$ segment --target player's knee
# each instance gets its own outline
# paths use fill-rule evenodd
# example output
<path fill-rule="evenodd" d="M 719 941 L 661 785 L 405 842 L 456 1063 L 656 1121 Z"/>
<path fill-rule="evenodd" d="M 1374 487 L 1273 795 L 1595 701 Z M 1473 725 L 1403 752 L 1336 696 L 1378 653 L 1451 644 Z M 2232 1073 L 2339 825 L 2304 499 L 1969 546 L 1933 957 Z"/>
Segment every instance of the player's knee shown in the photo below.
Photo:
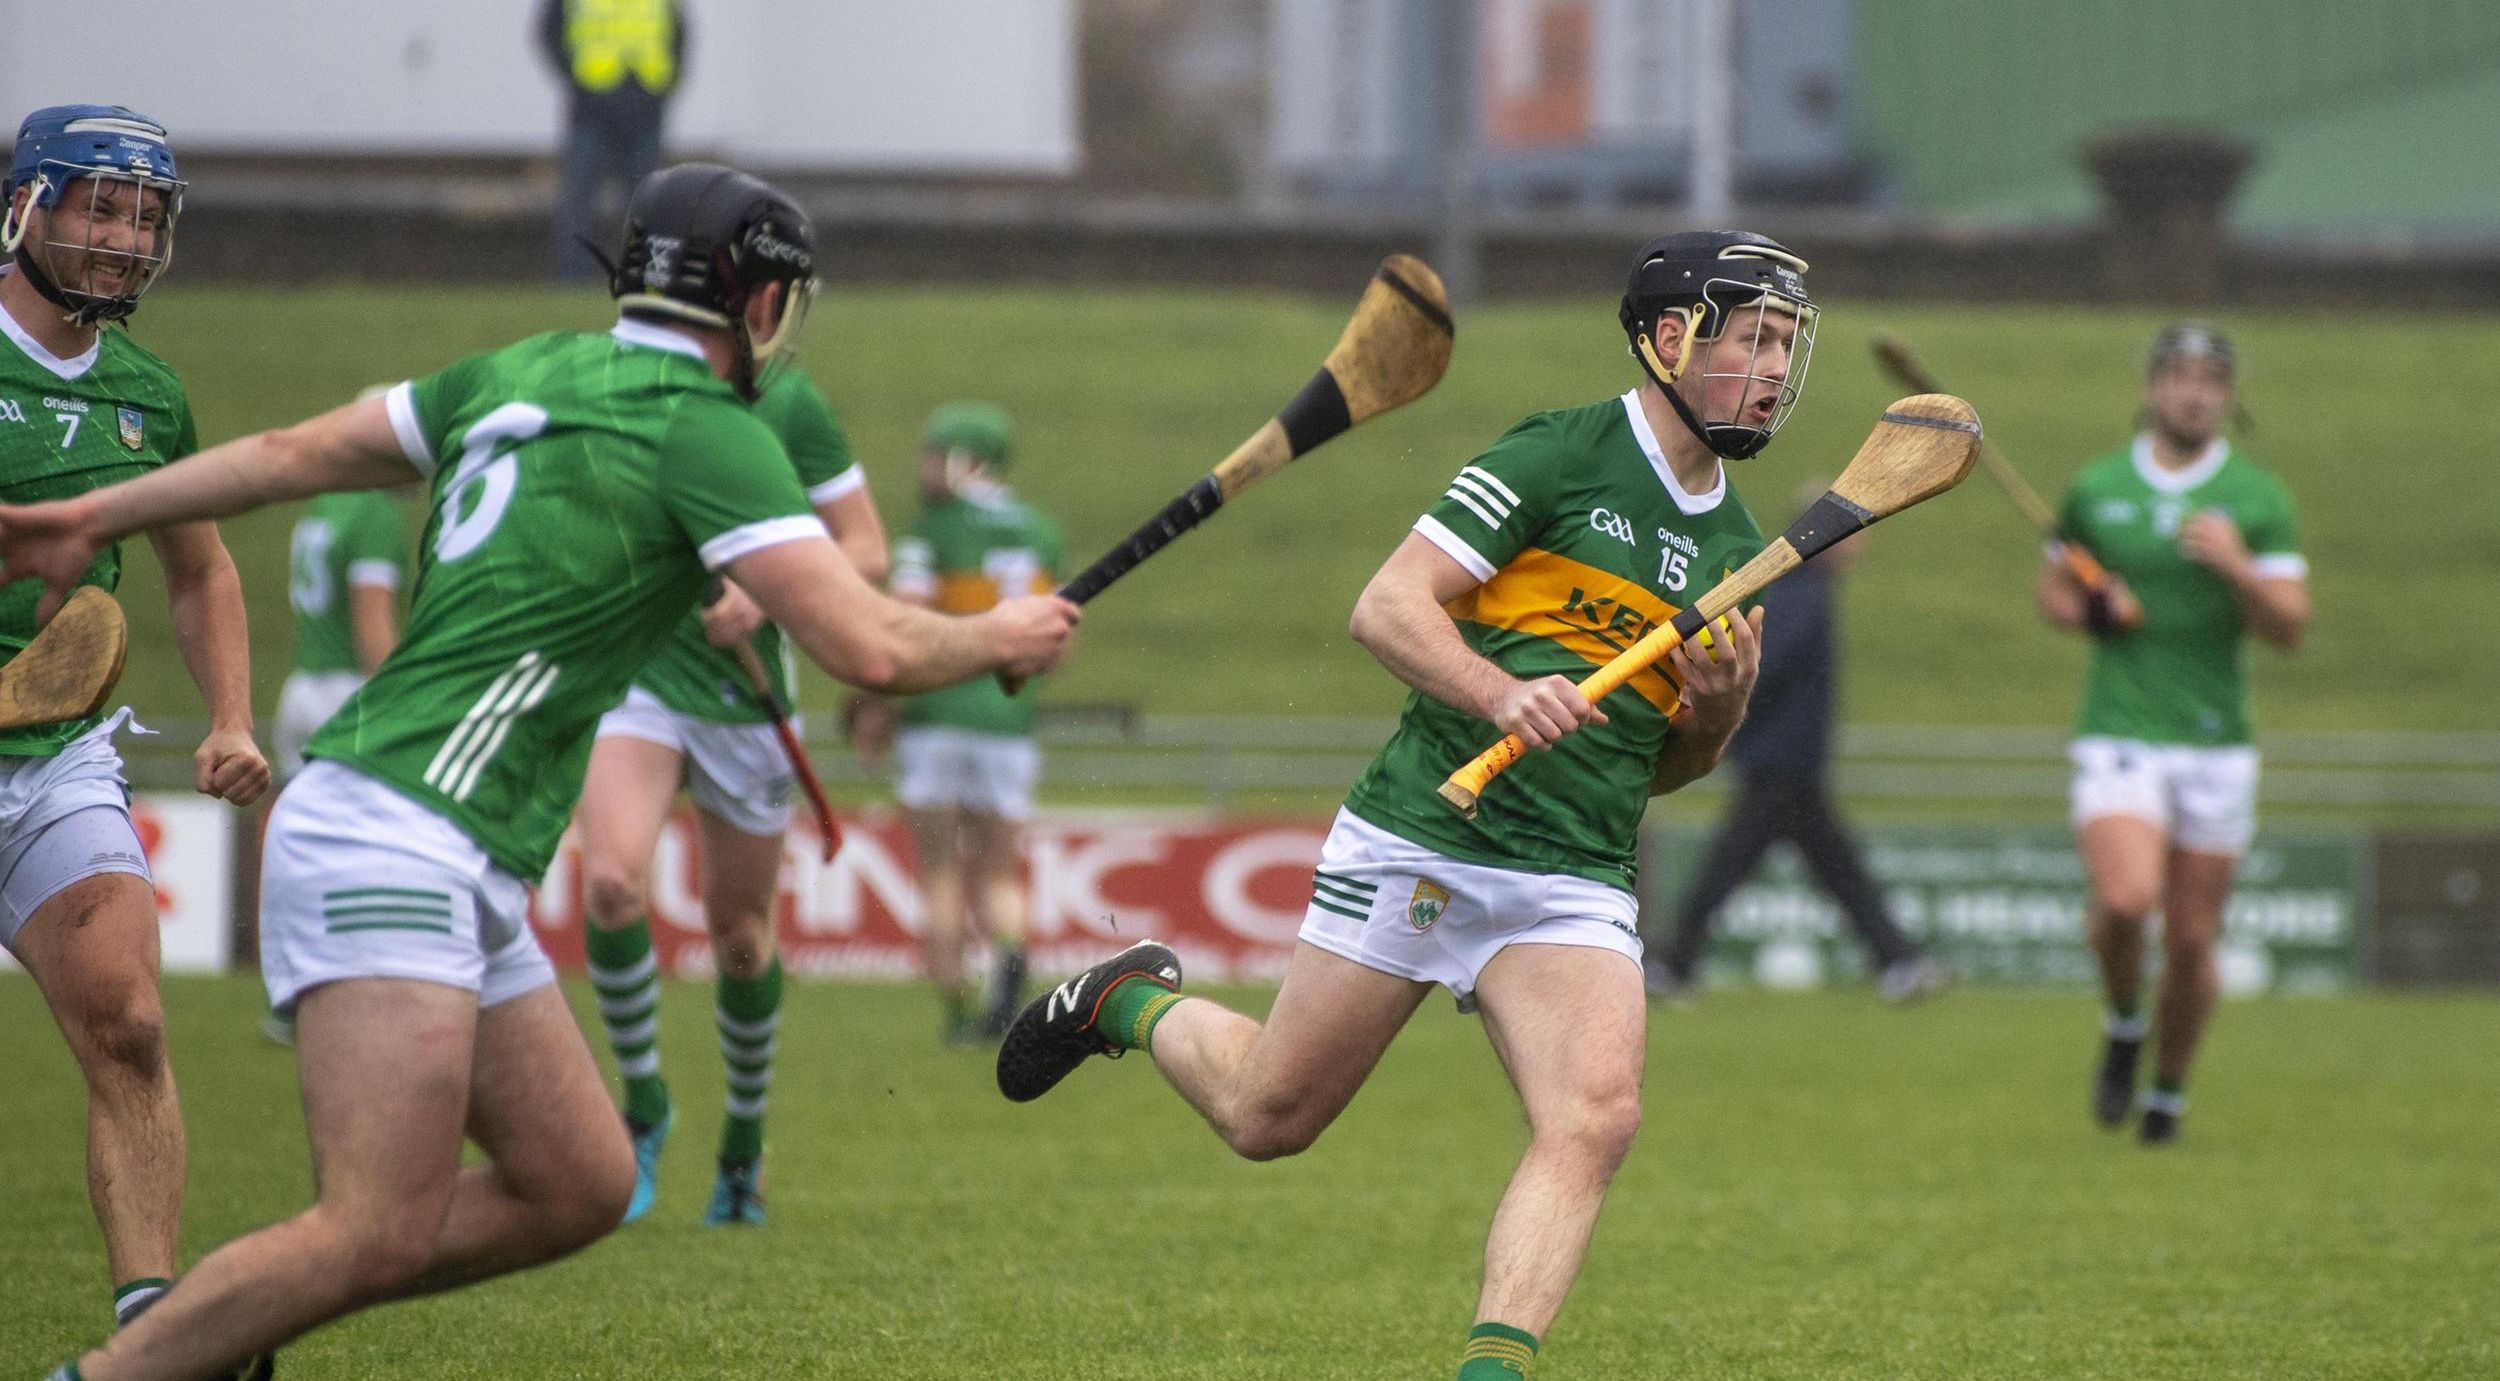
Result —
<path fill-rule="evenodd" d="M 586 866 L 584 881 L 584 904 L 590 923 L 606 928 L 622 926 L 641 915 L 645 908 L 648 889 L 647 873 L 641 867 L 631 864 L 600 861 Z"/>
<path fill-rule="evenodd" d="M 2135 927 L 2145 925 L 2158 907 L 2157 889 L 2152 883 L 2127 880 L 2095 881 L 2092 887 L 2092 906 L 2104 923 Z"/>
<path fill-rule="evenodd" d="M 136 981 L 115 986 L 92 999 L 77 1019 L 83 1038 L 81 1044 L 89 1056 L 91 1078 L 107 1074 L 152 1083 L 167 1071 L 165 1030 L 162 1006 L 152 984 Z"/>
<path fill-rule="evenodd" d="M 333 1277 L 354 1299 L 369 1301 L 389 1297 L 416 1278 L 431 1262 L 441 1216 L 412 1211 L 397 1211 L 354 1224 L 346 1230 Z"/>
<path fill-rule="evenodd" d="M 585 1158 L 585 1166 L 576 1180 L 571 1225 L 577 1238 L 571 1246 L 588 1245 L 620 1225 L 635 1187 L 636 1170 L 630 1144 L 622 1134 L 601 1140 Z"/>
<path fill-rule="evenodd" d="M 1579 1157 L 1610 1172 L 1626 1157 L 1642 1125 L 1642 1111 L 1637 1090 L 1589 1095 L 1574 1101 L 1556 1126 L 1536 1128 L 1536 1134 L 1541 1138 L 1560 1137 Z"/>
<path fill-rule="evenodd" d="M 769 915 L 723 917 L 713 924 L 711 940 L 718 972 L 725 978 L 748 981 L 761 977 L 769 967 L 773 956 L 772 933 Z"/>
<path fill-rule="evenodd" d="M 1245 1160 L 1262 1163 L 1300 1154 L 1315 1143 L 1328 1121 L 1289 1101 L 1272 1101 L 1253 1104 L 1236 1111 L 1218 1127 L 1228 1147 Z"/>

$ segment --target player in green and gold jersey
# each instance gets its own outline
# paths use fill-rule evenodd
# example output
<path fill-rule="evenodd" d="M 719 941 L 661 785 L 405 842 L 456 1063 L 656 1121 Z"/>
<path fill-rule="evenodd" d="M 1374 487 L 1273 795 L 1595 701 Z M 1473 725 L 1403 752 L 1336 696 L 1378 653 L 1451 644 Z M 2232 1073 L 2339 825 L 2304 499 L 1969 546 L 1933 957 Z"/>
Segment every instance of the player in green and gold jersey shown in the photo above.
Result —
<path fill-rule="evenodd" d="M 676 1118 L 659 1059 L 659 973 L 647 916 L 650 868 L 668 810 L 682 783 L 694 803 L 699 832 L 699 888 L 717 970 L 715 1016 L 729 1089 L 706 1225 L 762 1224 L 763 1121 L 773 1070 L 783 983 L 773 926 L 783 850 L 796 792 L 793 768 L 730 647 L 750 639 L 782 705 L 796 703 L 785 642 L 747 595 L 726 582 L 715 599 L 683 618 L 661 654 L 639 672 L 624 701 L 600 720 L 578 816 L 585 886 L 586 948 L 603 1021 L 624 1085 L 623 1113 L 636 1150 L 637 1184 L 625 1221 L 643 1218 L 655 1200 L 657 1162 Z M 766 386 L 753 409 L 786 450 L 811 506 L 864 580 L 881 580 L 887 559 L 883 528 L 845 435 L 821 392 L 801 373 L 785 369 Z"/>
<path fill-rule="evenodd" d="M 1008 694 L 998 683 L 974 681 L 915 697 L 897 709 L 882 702 L 866 702 L 852 729 L 865 757 L 881 757 L 889 736 L 897 768 L 896 788 L 913 836 L 920 885 L 922 937 L 928 972 L 941 1000 L 943 1039 L 963 1045 L 1000 1035 L 1023 1001 L 1029 902 L 1023 877 L 1023 834 L 1039 773 L 1039 753 L 1032 738 L 1039 688 Z M 977 612 L 1005 598 L 1051 590 L 1064 558 L 1057 526 L 1012 494 L 1003 477 L 1014 448 L 1012 421 L 1002 409 L 982 402 L 954 402 L 939 407 L 923 426 L 919 451 L 921 514 L 899 546 L 891 589 L 898 599 L 953 613 Z M 987 1013 L 976 1015 L 963 971 L 968 914 L 995 947 L 996 965 Z"/>
<path fill-rule="evenodd" d="M 2080 473 L 2062 505 L 2060 529 L 2089 547 L 2113 577 L 2107 605 L 2091 600 L 2059 561 L 2045 562 L 2038 583 L 2039 608 L 2052 626 L 2096 636 L 2074 744 L 2073 820 L 2089 884 L 2087 937 L 2099 960 L 2107 1009 L 2091 1108 L 2102 1126 L 2118 1127 L 2140 1103 L 2139 1138 L 2157 1146 L 2179 1136 L 2186 1079 L 2220 994 L 2215 950 L 2236 865 L 2254 835 L 2258 762 L 2247 711 L 2242 647 L 2249 633 L 2281 649 L 2297 647 L 2309 617 L 2306 575 L 2291 496 L 2281 482 L 2249 461 L 2222 433 L 2235 405 L 2236 355 L 2226 336 L 2208 324 L 2184 321 L 2162 331 L 2149 352 L 2144 400 L 2149 427 L 2124 450 L 2095 460 Z M 2149 1022 L 2141 1002 L 2147 925 L 2160 914 L 2163 975 Z M 2148 1032 L 2156 1044 L 2153 1086 L 2136 1097 L 2137 1063 Z"/>
<path fill-rule="evenodd" d="M 263 848 L 263 965 L 273 1003 L 298 1015 L 300 1080 L 317 1175 L 313 1209 L 214 1250 L 105 1347 L 60 1372 L 94 1381 L 215 1374 L 349 1311 L 521 1270 L 573 1251 L 616 1227 L 635 1183 L 631 1147 L 527 918 L 527 885 L 546 869 L 578 797 L 596 723 L 665 643 L 716 573 L 739 582 L 809 656 L 845 681 L 913 691 L 979 674 L 1046 671 L 1063 648 L 1077 611 L 1055 598 L 1014 601 L 967 620 L 897 605 L 860 579 L 811 510 L 783 448 L 749 409 L 760 373 L 793 338 L 813 283 L 813 230 L 787 196 L 731 168 L 689 163 L 648 177 L 631 202 L 612 332 L 542 334 L 291 427 L 231 441 L 151 474 L 62 503 L 0 509 L 0 566 L 9 578 L 41 577 L 55 602 L 113 535 L 328 491 L 425 481 L 431 504 L 405 637 L 306 750 L 312 762 L 280 798 Z M 464 1133 L 486 1162 L 462 1169 Z"/>
<path fill-rule="evenodd" d="M 1685 647 L 1592 707 L 1576 683 L 1750 559 L 1764 544 L 1721 462 L 1757 454 L 1791 412 L 1804 378 L 1817 312 L 1804 292 L 1803 261 L 1769 239 L 1734 231 L 1661 236 L 1640 250 L 1619 315 L 1646 379 L 1619 399 L 1531 416 L 1464 468 L 1359 597 L 1352 634 L 1412 690 L 1396 734 L 1355 785 L 1324 846 L 1300 940 L 1266 1024 L 1177 992 L 1179 961 L 1163 946 L 1145 942 L 1044 996 L 1016 1020 L 998 1062 L 1003 1093 L 1036 1098 L 1091 1054 L 1140 1049 L 1237 1154 L 1263 1160 L 1304 1150 L 1345 1106 L 1434 984 L 1478 1011 L 1527 1114 L 1532 1139 L 1491 1226 L 1478 1311 L 1458 1371 L 1463 1381 L 1523 1376 L 1578 1270 L 1607 1187 L 1637 1128 L 1646 1018 L 1633 886 L 1637 827 L 1649 799 L 1709 772 L 1742 718 L 1758 667 L 1760 614 L 1723 621 L 1710 648 Z M 1533 751 L 1486 793 L 1474 820 L 1455 815 L 1434 794 L 1445 775 L 1508 731 Z"/>
<path fill-rule="evenodd" d="M 105 1239 L 118 1316 L 127 1318 L 156 1298 L 173 1272 L 185 1172 L 185 1140 L 158 999 L 159 917 L 144 851 L 128 813 L 128 790 L 113 735 L 131 719 L 128 711 L 0 733 L 0 943 L 30 971 L 65 1036 L 87 1085 L 89 1194 Z M 21 504 L 68 497 L 156 469 L 197 449 L 186 392 L 169 367 L 110 324 L 125 319 L 166 268 L 183 189 L 163 127 L 125 107 L 86 105 L 38 109 L 20 126 L 5 184 L 6 212 L 0 219 L 0 390 L 0 501 Z M 195 755 L 197 789 L 240 806 L 266 788 L 269 768 L 252 740 L 246 617 L 235 567 L 211 522 L 171 522 L 146 529 L 165 575 L 173 632 L 208 710 L 212 730 Z M 0 593 L 0 662 L 12 657 L 36 634 L 38 587 L 21 584 Z M 111 592 L 123 573 L 119 544 L 103 545 L 81 579 Z"/>

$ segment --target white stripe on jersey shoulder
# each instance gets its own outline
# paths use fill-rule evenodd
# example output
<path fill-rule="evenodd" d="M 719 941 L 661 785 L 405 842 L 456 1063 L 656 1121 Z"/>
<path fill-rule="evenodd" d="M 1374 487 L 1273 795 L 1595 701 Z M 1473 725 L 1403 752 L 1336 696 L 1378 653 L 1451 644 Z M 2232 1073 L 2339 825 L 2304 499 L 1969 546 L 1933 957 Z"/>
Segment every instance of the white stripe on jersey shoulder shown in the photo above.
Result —
<path fill-rule="evenodd" d="M 806 494 L 811 503 L 821 505 L 866 490 L 867 477 L 863 467 L 854 465 L 840 473 L 806 490 Z"/>
<path fill-rule="evenodd" d="M 2179 470 L 2166 469 L 2155 459 L 2151 434 L 2145 433 L 2135 437 L 2130 449 L 2131 462 L 2139 478 L 2149 487 L 2158 492 L 2175 495 L 2187 492 L 2211 480 L 2223 467 L 2231 454 L 2227 438 L 2215 437 L 2192 463 Z"/>
<path fill-rule="evenodd" d="M 741 557 L 764 548 L 794 541 L 820 537 L 830 540 L 830 535 L 821 519 L 812 514 L 783 516 L 764 520 L 722 532 L 700 546 L 699 554 L 706 569 L 715 572 Z"/>
<path fill-rule="evenodd" d="M 0 331 L 35 363 L 64 381 L 74 381 L 85 375 L 99 360 L 103 335 L 99 330 L 96 340 L 80 355 L 65 358 L 55 355 L 22 328 L 9 313 L 0 310 Z"/>
<path fill-rule="evenodd" d="M 1640 390 L 1636 388 L 1623 395 L 1622 400 L 1634 437 L 1666 491 L 1682 514 L 1693 516 L 1713 511 L 1725 499 L 1727 492 L 1725 465 L 1721 463 L 1715 467 L 1716 482 L 1710 489 L 1700 494 L 1688 493 L 1677 480 L 1640 403 Z"/>
<path fill-rule="evenodd" d="M 397 563 L 386 559 L 370 559 L 351 562 L 346 571 L 348 585 L 396 590 L 401 582 Z"/>
<path fill-rule="evenodd" d="M 1485 508 L 1480 500 L 1472 494 L 1454 485 L 1446 492 L 1445 497 L 1451 499 L 1467 509 L 1489 529 L 1499 529 L 1502 520 Z"/>
<path fill-rule="evenodd" d="M 385 394 L 386 413 L 405 459 L 423 478 L 432 479 L 438 467 L 438 459 L 433 453 L 416 409 L 412 381 L 404 381 L 391 387 Z"/>
<path fill-rule="evenodd" d="M 1488 486 L 1511 505 L 1515 505 L 1520 501 L 1518 495 L 1496 475 L 1476 465 L 1471 464 L 1462 468 L 1459 474 L 1463 477 L 1471 477 L 1482 484 Z"/>
<path fill-rule="evenodd" d="M 613 338 L 625 344 L 662 350 L 687 356 L 700 360 L 706 358 L 701 344 L 686 332 L 677 328 L 631 317 L 620 317 L 609 332 Z"/>
<path fill-rule="evenodd" d="M 1443 524 L 1428 514 L 1418 518 L 1412 530 L 1425 538 L 1464 568 L 1480 582 L 1491 580 L 1496 573 L 1496 567 Z"/>
<path fill-rule="evenodd" d="M 1450 492 L 1454 494 L 1463 493 L 1472 495 L 1500 518 L 1506 519 L 1515 508 L 1516 500 L 1503 498 L 1500 494 L 1463 469 L 1453 480 Z"/>
<path fill-rule="evenodd" d="M 2252 570 L 2260 577 L 2272 579 L 2305 579 L 2309 572 L 2309 564 L 2302 553 L 2260 553 L 2252 557 Z"/>

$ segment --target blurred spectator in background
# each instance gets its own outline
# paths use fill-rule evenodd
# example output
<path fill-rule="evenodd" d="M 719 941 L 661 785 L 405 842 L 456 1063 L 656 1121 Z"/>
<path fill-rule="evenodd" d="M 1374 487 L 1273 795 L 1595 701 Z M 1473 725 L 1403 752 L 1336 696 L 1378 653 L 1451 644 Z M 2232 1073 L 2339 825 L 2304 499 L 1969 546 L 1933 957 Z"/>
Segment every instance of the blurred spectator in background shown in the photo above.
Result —
<path fill-rule="evenodd" d="M 1678 1004 L 1691 1000 L 1711 923 L 1730 895 L 1752 875 L 1770 846 L 1784 839 L 1793 844 L 1816 881 L 1838 903 L 1846 920 L 1870 951 L 1884 998 L 1909 1003 L 1944 988 L 1950 975 L 1926 957 L 1896 924 L 1829 795 L 1827 773 L 1837 676 L 1833 604 L 1838 577 L 1861 556 L 1863 532 L 1828 550 L 1766 589 L 1761 672 L 1744 722 L 1726 752 L 1736 774 L 1735 793 L 1679 915 L 1671 943 L 1644 963 L 1651 996 Z M 1800 509 L 1819 499 L 1827 487 L 1819 482 L 1799 492 Z"/>
<path fill-rule="evenodd" d="M 686 50 L 686 19 L 678 0 L 543 0 L 538 25 L 541 48 L 567 88 L 567 121 L 553 219 L 554 256 L 558 277 L 569 282 L 594 282 L 602 276 L 592 246 L 614 238 L 599 231 L 611 187 L 618 203 L 662 162 L 664 111 L 681 78 Z"/>

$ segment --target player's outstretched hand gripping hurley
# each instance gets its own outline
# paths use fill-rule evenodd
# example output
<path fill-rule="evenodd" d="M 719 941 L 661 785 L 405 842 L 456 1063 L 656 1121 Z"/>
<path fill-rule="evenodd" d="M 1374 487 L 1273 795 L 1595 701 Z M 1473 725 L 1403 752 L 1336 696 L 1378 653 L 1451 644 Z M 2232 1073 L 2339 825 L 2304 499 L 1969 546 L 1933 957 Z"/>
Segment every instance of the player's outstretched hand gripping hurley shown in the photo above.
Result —
<path fill-rule="evenodd" d="M 1290 462 L 1364 421 L 1417 399 L 1436 385 L 1447 368 L 1454 346 L 1454 324 L 1442 280 L 1422 259 L 1400 254 L 1383 260 L 1338 341 L 1303 390 L 1210 472 L 1065 585 L 1058 593 L 1080 606 L 1247 489 L 1283 469 Z M 1002 675 L 1001 682 L 1014 691 L 1021 681 Z"/>
<path fill-rule="evenodd" d="M 100 710 L 115 688 L 124 666 L 127 642 L 126 620 L 116 601 L 99 587 L 79 586 L 23 650 L 0 669 L 0 730 L 81 719 Z"/>
<path fill-rule="evenodd" d="M 1956 486 L 1969 473 L 1978 453 L 1983 431 L 1970 404 L 1950 395 L 1924 393 L 1892 404 L 1831 489 L 1763 550 L 1671 620 L 1613 658 L 1579 685 L 1584 698 L 1594 704 L 1789 570 L 1864 527 Z M 1511 734 L 1450 776 L 1437 792 L 1449 804 L 1472 819 L 1480 796 L 1492 779 L 1517 761 L 1525 750 L 1522 740 Z"/>

